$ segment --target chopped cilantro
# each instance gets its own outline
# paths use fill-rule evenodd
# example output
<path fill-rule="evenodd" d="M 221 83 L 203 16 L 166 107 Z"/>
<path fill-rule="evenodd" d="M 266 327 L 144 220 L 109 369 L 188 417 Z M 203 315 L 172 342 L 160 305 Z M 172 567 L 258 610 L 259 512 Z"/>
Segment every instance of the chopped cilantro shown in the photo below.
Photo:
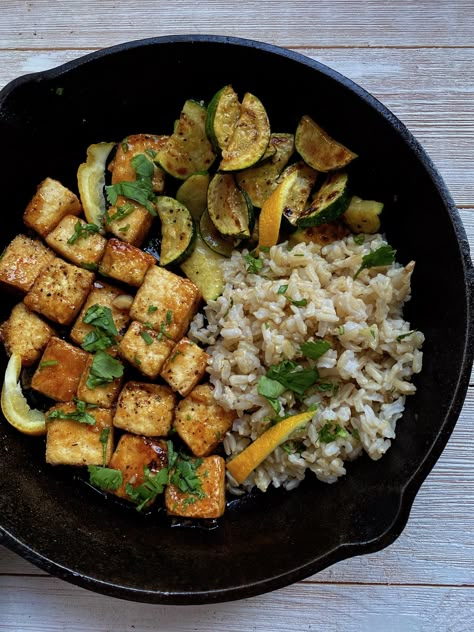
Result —
<path fill-rule="evenodd" d="M 124 371 L 124 367 L 120 362 L 104 351 L 97 351 L 94 356 L 86 383 L 87 387 L 91 389 L 112 382 L 114 379 L 122 377 Z"/>
<path fill-rule="evenodd" d="M 124 218 L 131 214 L 136 208 L 133 204 L 128 202 L 123 205 L 117 206 L 115 212 L 112 216 L 107 215 L 107 222 L 109 223 L 113 221 L 119 220 Z"/>
<path fill-rule="evenodd" d="M 58 360 L 45 360 L 47 361 L 42 361 L 39 366 L 39 369 L 40 371 L 44 369 L 45 368 L 55 366 L 59 364 Z"/>
<path fill-rule="evenodd" d="M 396 251 L 392 249 L 390 245 L 382 245 L 377 249 L 362 257 L 362 264 L 354 276 L 355 280 L 364 269 L 372 267 L 384 266 L 392 264 L 395 260 Z"/>
<path fill-rule="evenodd" d="M 323 355 L 331 348 L 331 344 L 324 340 L 317 340 L 315 341 L 309 341 L 302 343 L 300 349 L 304 356 L 313 360 L 317 360 Z"/>
<path fill-rule="evenodd" d="M 153 177 L 154 171 L 154 166 L 148 157 L 144 154 L 137 154 L 131 159 L 131 164 L 135 171 L 136 172 L 137 180 L 148 179 Z"/>
<path fill-rule="evenodd" d="M 111 428 L 109 427 L 104 427 L 101 431 L 100 435 L 99 440 L 102 445 L 103 453 L 103 464 L 104 468 L 106 466 L 107 456 L 107 449 L 108 439 L 110 434 Z"/>
<path fill-rule="evenodd" d="M 407 337 L 418 331 L 415 329 L 399 335 L 396 338 L 397 341 L 400 342 Z"/>
<path fill-rule="evenodd" d="M 114 469 L 106 467 L 102 467 L 94 465 L 88 466 L 89 478 L 89 482 L 94 486 L 105 491 L 114 491 L 123 483 L 123 478 L 121 470 Z"/>
<path fill-rule="evenodd" d="M 288 297 L 287 297 L 290 303 L 291 302 L 293 306 L 299 307 L 303 307 L 307 305 L 307 300 L 308 299 L 304 298 L 300 300 L 295 300 Z"/>
<path fill-rule="evenodd" d="M 282 295 L 280 294 L 284 294 L 287 291 L 288 287 L 288 285 L 280 285 L 280 287 L 278 289 L 277 294 Z"/>
<path fill-rule="evenodd" d="M 126 225 L 118 229 L 119 231 L 120 232 L 124 234 L 127 233 L 130 227 L 130 224 L 126 224 Z"/>
<path fill-rule="evenodd" d="M 135 487 L 128 482 L 126 486 L 126 492 L 130 499 L 137 504 L 136 510 L 140 511 L 147 505 L 154 501 L 158 495 L 162 494 L 165 486 L 168 482 L 169 473 L 167 468 L 165 467 L 161 469 L 154 475 L 146 466 L 144 469 L 144 482 Z"/>
<path fill-rule="evenodd" d="M 331 422 L 327 422 L 318 432 L 319 440 L 322 443 L 329 443 L 335 441 L 339 437 L 344 438 L 348 436 L 349 434 L 345 429 L 338 425 Z"/>
<path fill-rule="evenodd" d="M 196 472 L 199 467 L 203 462 L 203 458 L 194 458 L 180 453 L 175 461 L 173 473 L 171 474 L 170 481 L 174 485 L 183 493 L 188 493 L 198 498 L 204 498 L 206 495 L 202 488 L 202 482 Z"/>
<path fill-rule="evenodd" d="M 155 201 L 156 197 L 153 190 L 151 179 L 144 179 L 130 182 L 124 181 L 111 185 L 106 186 L 105 189 L 108 201 L 111 205 L 115 205 L 119 195 L 121 195 L 138 203 L 145 207 L 151 215 L 156 216 L 156 211 L 152 203 Z"/>
<path fill-rule="evenodd" d="M 252 254 L 249 253 L 243 256 L 247 264 L 246 268 L 249 273 L 254 274 L 259 274 L 263 267 L 263 261 L 259 258 L 254 257 Z"/>
<path fill-rule="evenodd" d="M 83 262 L 80 264 L 82 268 L 83 268 L 90 271 L 95 271 L 98 269 L 98 265 L 94 262 Z"/>
<path fill-rule="evenodd" d="M 141 330 L 140 333 L 140 335 L 145 342 L 148 346 L 153 344 L 153 337 L 145 330 Z"/>
<path fill-rule="evenodd" d="M 122 141 L 121 146 L 123 152 L 127 152 L 129 148 L 128 142 L 128 138 L 126 138 Z"/>
<path fill-rule="evenodd" d="M 281 384 L 287 389 L 293 391 L 299 395 L 303 395 L 307 389 L 314 385 L 319 378 L 319 374 L 316 368 L 307 369 L 303 369 L 295 362 L 288 360 L 284 360 L 280 364 L 271 366 L 265 376 L 271 380 L 275 380 Z"/>
<path fill-rule="evenodd" d="M 153 160 L 157 155 L 157 152 L 154 150 L 150 148 L 146 148 L 148 149 L 145 149 L 145 153 Z"/>
<path fill-rule="evenodd" d="M 72 420 L 90 425 L 96 425 L 96 420 L 93 416 L 86 411 L 87 406 L 86 402 L 80 400 L 76 400 L 76 411 L 68 413 L 64 412 L 63 410 L 57 409 L 48 414 L 48 419 L 55 419 Z"/>
<path fill-rule="evenodd" d="M 67 241 L 68 244 L 75 244 L 78 240 L 86 237 L 91 234 L 99 232 L 99 228 L 96 224 L 92 223 L 83 223 L 78 219 L 74 227 L 74 232 Z"/>
<path fill-rule="evenodd" d="M 343 325 L 338 328 L 338 334 L 340 335 L 344 335 L 345 331 L 345 327 Z"/>
<path fill-rule="evenodd" d="M 365 243 L 365 235 L 363 234 L 358 234 L 360 235 L 355 235 L 353 236 L 353 240 L 356 245 L 361 245 Z"/>
<path fill-rule="evenodd" d="M 147 312 L 149 313 L 149 314 L 154 312 L 157 311 L 158 307 L 153 305 L 150 305 L 148 308 Z"/>
<path fill-rule="evenodd" d="M 111 309 L 109 307 L 98 304 L 93 304 L 86 312 L 83 319 L 84 324 L 89 324 L 102 330 L 106 334 L 110 336 L 116 336 L 118 332 L 113 318 Z"/>

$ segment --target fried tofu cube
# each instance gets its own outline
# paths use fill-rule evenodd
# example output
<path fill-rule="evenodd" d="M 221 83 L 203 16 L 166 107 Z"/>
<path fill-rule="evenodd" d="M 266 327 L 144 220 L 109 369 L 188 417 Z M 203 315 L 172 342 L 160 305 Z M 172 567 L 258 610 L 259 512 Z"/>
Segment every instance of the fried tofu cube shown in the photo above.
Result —
<path fill-rule="evenodd" d="M 32 388 L 50 398 L 56 401 L 63 402 L 71 401 L 76 395 L 80 378 L 85 369 L 90 354 L 57 337 L 51 337 L 45 349 L 40 362 L 32 378 Z"/>
<path fill-rule="evenodd" d="M 176 401 L 176 396 L 170 388 L 164 385 L 153 384 L 134 381 L 129 381 L 124 387 L 120 394 L 117 404 L 113 422 L 115 427 L 125 430 L 130 433 L 151 436 L 167 436 L 172 426 Z"/>
<path fill-rule="evenodd" d="M 123 377 L 117 377 L 105 383 L 96 385 L 92 387 L 88 385 L 91 369 L 98 358 L 101 351 L 96 354 L 88 354 L 88 357 L 85 369 L 79 381 L 77 389 L 77 397 L 84 402 L 107 408 L 113 406 L 119 395 L 123 380 Z M 123 367 L 119 361 L 114 358 L 110 358 L 110 361 Z"/>
<path fill-rule="evenodd" d="M 21 355 L 22 366 L 30 366 L 38 361 L 46 346 L 51 337 L 55 335 L 55 330 L 36 314 L 29 310 L 22 301 L 14 307 L 7 321 L 2 325 L 1 334 L 8 355 L 15 353 Z"/>
<path fill-rule="evenodd" d="M 145 278 L 134 299 L 130 312 L 132 318 L 143 323 L 149 323 L 153 329 L 176 341 L 183 337 L 189 326 L 190 322 L 197 310 L 201 299 L 200 289 L 192 282 L 158 266 L 154 266 L 148 269 Z"/>
<path fill-rule="evenodd" d="M 165 491 L 165 503 L 168 515 L 175 516 L 208 519 L 221 517 L 225 510 L 225 460 L 216 454 L 202 459 L 202 463 L 196 468 L 196 474 L 201 482 L 201 491 L 199 495 L 181 491 L 176 485 L 170 482 Z"/>
<path fill-rule="evenodd" d="M 70 334 L 71 339 L 77 344 L 81 345 L 87 335 L 95 329 L 92 325 L 82 322 L 88 309 L 95 305 L 98 305 L 109 308 L 118 333 L 117 339 L 121 338 L 130 320 L 129 311 L 133 297 L 127 294 L 121 289 L 100 281 L 96 280 L 79 315 L 76 320 Z"/>
<path fill-rule="evenodd" d="M 34 282 L 42 269 L 55 258 L 54 253 L 39 240 L 30 238 L 22 234 L 15 237 L 6 248 L 0 260 L 0 284 L 6 289 L 11 289 L 26 293 L 30 290 Z"/>
<path fill-rule="evenodd" d="M 99 273 L 103 275 L 117 280 L 134 287 L 139 287 L 142 283 L 148 269 L 156 264 L 156 260 L 152 255 L 141 250 L 132 245 L 115 238 L 111 238 L 107 243 L 102 260 L 99 265 Z"/>
<path fill-rule="evenodd" d="M 29 203 L 24 213 L 23 219 L 25 224 L 44 237 L 53 230 L 64 216 L 69 215 L 79 215 L 82 209 L 81 204 L 77 196 L 58 181 L 48 177 L 40 183 L 35 194 Z"/>
<path fill-rule="evenodd" d="M 85 227 L 94 225 L 89 225 L 83 220 L 73 215 L 67 215 L 62 218 L 58 224 L 45 238 L 48 245 L 62 257 L 76 265 L 81 266 L 82 264 L 97 265 L 101 259 L 103 255 L 107 241 L 99 232 L 92 232 Z"/>
<path fill-rule="evenodd" d="M 55 258 L 52 262 L 42 269 L 24 299 L 26 306 L 33 311 L 38 312 L 47 318 L 62 325 L 68 325 L 74 320 L 86 299 L 95 277 L 93 273 L 68 263 L 59 258 Z"/>
<path fill-rule="evenodd" d="M 205 351 L 186 337 L 183 337 L 175 346 L 162 369 L 160 375 L 171 387 L 175 391 L 184 397 L 188 395 L 191 391 L 199 382 L 205 373 L 209 357 Z"/>
<path fill-rule="evenodd" d="M 95 419 L 95 424 L 91 425 L 67 418 L 54 417 L 54 414 L 73 414 L 77 412 L 77 405 L 73 402 L 62 403 L 51 408 L 46 415 L 46 426 L 47 430 L 46 445 L 46 462 L 53 465 L 66 465 L 79 466 L 108 464 L 112 455 L 113 447 L 113 437 L 112 410 L 103 408 L 96 408 L 85 411 Z M 53 412 L 53 419 L 48 418 Z"/>
<path fill-rule="evenodd" d="M 131 485 L 135 489 L 141 485 L 145 480 L 145 470 L 148 470 L 152 476 L 168 466 L 168 453 L 166 441 L 152 438 L 129 434 L 123 434 L 120 439 L 109 463 L 110 468 L 122 471 L 122 483 L 113 493 L 118 496 L 127 500 L 132 501 L 127 491 L 127 485 Z"/>
<path fill-rule="evenodd" d="M 176 409 L 174 426 L 180 437 L 187 445 L 193 454 L 199 457 L 206 456 L 212 453 L 223 439 L 226 432 L 230 429 L 235 418 L 235 413 L 224 409 L 215 401 L 212 392 L 212 387 L 208 384 L 203 384 L 195 387 L 187 397 L 180 401 Z"/>
<path fill-rule="evenodd" d="M 138 134 L 129 136 L 119 144 L 111 167 L 112 175 L 112 185 L 124 181 L 136 181 L 136 171 L 131 159 L 140 154 L 144 156 L 153 164 L 154 170 L 152 180 L 154 193 L 163 193 L 165 182 L 165 175 L 163 170 L 152 162 L 152 158 L 162 147 L 167 140 L 168 136 L 157 136 L 149 134 Z M 107 230 L 123 241 L 139 247 L 147 234 L 153 222 L 153 217 L 144 206 L 123 196 L 119 196 L 115 206 L 109 209 L 106 216 Z"/>
<path fill-rule="evenodd" d="M 154 380 L 159 374 L 166 360 L 174 347 L 174 343 L 163 335 L 148 328 L 136 321 L 132 321 L 127 331 L 119 343 L 118 349 L 119 355 L 140 371 L 144 375 Z"/>

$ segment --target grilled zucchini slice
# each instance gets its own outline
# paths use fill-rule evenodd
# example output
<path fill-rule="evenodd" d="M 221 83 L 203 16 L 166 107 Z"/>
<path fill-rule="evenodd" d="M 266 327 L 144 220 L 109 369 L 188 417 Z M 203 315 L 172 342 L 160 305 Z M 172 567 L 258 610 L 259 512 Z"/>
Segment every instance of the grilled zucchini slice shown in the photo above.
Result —
<path fill-rule="evenodd" d="M 225 258 L 221 255 L 210 249 L 198 235 L 196 238 L 195 246 L 191 254 L 180 266 L 186 276 L 200 288 L 203 297 L 206 302 L 217 299 L 222 293 L 224 286 L 224 281 L 222 269 L 222 263 Z"/>
<path fill-rule="evenodd" d="M 294 135 L 286 133 L 275 133 L 271 135 L 266 154 L 269 150 L 274 151 L 274 154 L 263 162 L 265 155 L 262 159 L 262 163 L 258 165 L 244 170 L 236 174 L 236 180 L 239 187 L 247 193 L 254 207 L 262 208 L 264 202 L 271 194 L 276 187 L 278 178 L 294 152 Z"/>
<path fill-rule="evenodd" d="M 364 200 L 357 196 L 353 196 L 347 209 L 344 213 L 343 218 L 345 222 L 354 233 L 365 233 L 372 234 L 378 232 L 380 228 L 380 215 L 383 209 L 383 203 L 371 200 Z"/>
<path fill-rule="evenodd" d="M 332 138 L 308 115 L 304 115 L 300 120 L 296 130 L 295 139 L 296 150 L 307 164 L 317 171 L 327 172 L 343 168 L 358 156 L 346 147 Z"/>
<path fill-rule="evenodd" d="M 196 101 L 187 100 L 184 105 L 178 121 L 176 121 L 174 131 L 162 149 L 156 154 L 154 161 L 162 167 L 167 173 L 176 178 L 184 180 L 194 173 L 207 171 L 214 161 L 216 157 L 205 131 L 206 108 Z"/>
<path fill-rule="evenodd" d="M 201 215 L 199 226 L 199 233 L 202 239 L 211 250 L 229 258 L 239 240 L 229 237 L 224 237 L 216 228 L 211 219 L 207 210 L 207 208 Z"/>
<path fill-rule="evenodd" d="M 161 196 L 157 198 L 156 206 L 159 217 L 161 221 L 161 230 L 162 234 L 160 256 L 160 266 L 166 266 L 172 264 L 178 264 L 184 260 L 191 254 L 196 236 L 196 229 L 194 221 L 188 209 L 182 204 L 175 199 L 167 196 Z"/>
<path fill-rule="evenodd" d="M 316 243 L 322 246 L 342 239 L 351 233 L 345 224 L 339 221 L 335 221 L 317 226 L 302 228 L 298 229 L 290 235 L 288 242 L 289 247 L 293 247 L 299 243 Z"/>
<path fill-rule="evenodd" d="M 270 138 L 270 125 L 266 110 L 261 101 L 255 96 L 250 93 L 246 93 L 241 103 L 239 117 L 236 123 L 231 137 L 226 147 L 222 148 L 222 159 L 219 166 L 219 171 L 238 171 L 255 165 L 263 156 L 267 148 Z"/>
<path fill-rule="evenodd" d="M 231 237 L 246 238 L 250 237 L 253 224 L 253 209 L 250 201 L 247 195 L 236 184 L 233 174 L 225 174 L 217 173 L 211 180 L 208 190 L 207 201 L 207 206 L 210 218 L 217 229 L 222 235 Z"/>
<path fill-rule="evenodd" d="M 207 192 L 210 180 L 210 175 L 207 173 L 197 173 L 190 176 L 181 184 L 176 193 L 176 199 L 187 207 L 196 222 L 198 222 L 207 204 Z"/>
<path fill-rule="evenodd" d="M 346 172 L 337 172 L 328 176 L 319 190 L 314 194 L 312 202 L 300 215 L 297 219 L 296 223 L 298 227 L 317 226 L 336 220 L 344 213 L 348 206 L 350 201 L 350 197 L 348 189 L 348 176 Z"/>
<path fill-rule="evenodd" d="M 226 85 L 214 95 L 209 104 L 207 109 L 206 122 L 206 133 L 213 146 L 214 150 L 217 151 L 227 148 L 236 126 L 240 115 L 240 104 L 238 96 L 231 85 Z"/>
<path fill-rule="evenodd" d="M 296 172 L 297 176 L 293 185 L 287 197 L 283 211 L 283 215 L 292 225 L 296 225 L 298 218 L 305 208 L 311 192 L 315 184 L 318 174 L 315 170 L 310 167 L 303 161 L 299 161 L 286 168 L 282 174 L 280 179 L 284 178 L 292 172 Z"/>

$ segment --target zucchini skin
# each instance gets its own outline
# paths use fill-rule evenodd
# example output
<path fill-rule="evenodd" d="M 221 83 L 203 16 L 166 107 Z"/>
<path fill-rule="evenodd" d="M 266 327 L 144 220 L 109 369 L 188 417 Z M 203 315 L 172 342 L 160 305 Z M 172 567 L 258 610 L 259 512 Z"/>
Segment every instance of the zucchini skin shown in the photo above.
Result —
<path fill-rule="evenodd" d="M 337 172 L 328 176 L 318 192 L 313 196 L 313 200 L 311 204 L 296 221 L 297 227 L 306 227 L 317 226 L 337 220 L 346 210 L 349 205 L 351 198 L 348 185 L 348 175 L 344 172 Z"/>
<path fill-rule="evenodd" d="M 159 217 L 161 221 L 161 229 L 162 235 L 160 257 L 160 264 L 162 267 L 173 264 L 179 264 L 189 257 L 193 249 L 197 233 L 195 224 L 191 214 L 185 206 L 173 198 L 166 196 L 159 196 L 156 204 Z"/>
<path fill-rule="evenodd" d="M 189 257 L 180 266 L 186 277 L 198 286 L 201 291 L 203 298 L 206 302 L 217 299 L 222 293 L 225 284 L 222 271 L 222 263 L 225 259 L 225 257 L 210 249 L 198 234 L 196 238 L 195 246 Z"/>
<path fill-rule="evenodd" d="M 308 115 L 304 115 L 298 124 L 295 136 L 295 142 L 296 150 L 307 164 L 314 169 L 321 172 L 328 172 L 340 169 L 344 167 L 357 157 L 357 154 L 353 152 L 342 144 L 335 140 Z"/>
<path fill-rule="evenodd" d="M 237 186 L 234 176 L 230 173 L 227 174 L 217 173 L 212 179 L 209 185 L 207 199 L 207 206 L 210 218 L 218 231 L 225 236 L 241 238 L 246 238 L 250 237 L 253 221 L 253 209 L 249 198 L 246 193 Z"/>

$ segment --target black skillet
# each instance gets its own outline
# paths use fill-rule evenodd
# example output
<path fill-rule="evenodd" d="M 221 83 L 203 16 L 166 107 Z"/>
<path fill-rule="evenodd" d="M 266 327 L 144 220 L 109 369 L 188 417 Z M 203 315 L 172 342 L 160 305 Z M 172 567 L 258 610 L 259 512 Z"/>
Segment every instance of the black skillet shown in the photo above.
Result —
<path fill-rule="evenodd" d="M 423 372 L 416 378 L 417 394 L 409 399 L 395 442 L 384 458 L 376 463 L 364 457 L 349 466 L 347 476 L 332 486 L 319 483 L 311 476 L 291 494 L 276 490 L 231 504 L 216 529 L 171 527 L 159 514 L 145 518 L 105 500 L 66 470 L 45 465 L 43 440 L 23 436 L 0 421 L 0 542 L 49 573 L 92 590 L 122 598 L 153 603 L 185 604 L 227 601 L 266 592 L 307 577 L 344 558 L 379 550 L 393 542 L 404 529 L 415 494 L 441 453 L 453 429 L 465 398 L 473 355 L 473 270 L 465 232 L 451 197 L 429 158 L 411 134 L 384 106 L 352 82 L 324 66 L 301 55 L 263 43 L 227 37 L 186 35 L 157 38 L 124 44 L 92 54 L 52 70 L 13 80 L 0 94 L 0 126 L 3 161 L 0 177 L 3 194 L 1 247 L 22 229 L 21 214 L 39 181 L 50 175 L 76 191 L 75 173 L 89 143 L 120 139 L 130 133 L 146 132 L 167 133 L 187 97 L 207 101 L 221 87 L 230 82 L 239 93 L 252 92 L 264 102 L 274 131 L 291 131 L 305 112 L 361 156 L 353 166 L 354 193 L 386 202 L 382 225 L 401 263 L 416 259 L 412 298 L 404 314 L 426 337 Z M 5 319 L 13 300 L 3 295 L 0 316 Z M 4 371 L 6 360 L 2 353 L 0 371 Z"/>

